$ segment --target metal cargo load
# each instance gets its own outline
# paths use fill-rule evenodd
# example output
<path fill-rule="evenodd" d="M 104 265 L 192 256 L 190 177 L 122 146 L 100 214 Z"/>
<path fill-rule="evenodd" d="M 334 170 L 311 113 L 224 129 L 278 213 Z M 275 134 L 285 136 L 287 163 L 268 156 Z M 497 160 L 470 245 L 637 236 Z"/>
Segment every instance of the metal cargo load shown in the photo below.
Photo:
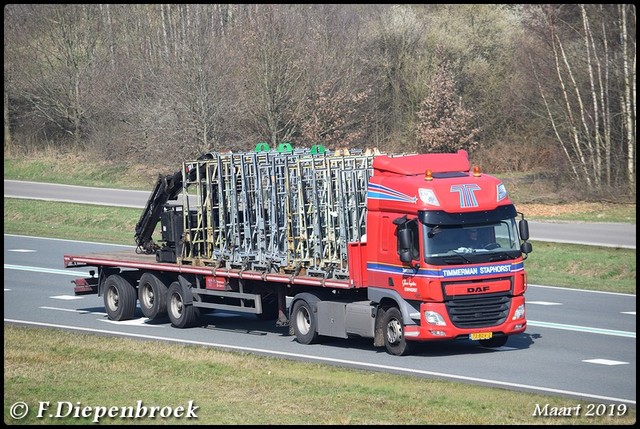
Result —
<path fill-rule="evenodd" d="M 235 268 L 257 271 L 289 273 L 327 278 L 348 278 L 347 243 L 363 241 L 365 233 L 367 184 L 373 172 L 372 165 L 374 154 L 365 153 L 355 154 L 312 153 L 308 150 L 298 150 L 290 152 L 209 153 L 207 159 L 183 163 L 183 200 L 182 215 L 183 239 L 177 262 L 183 264 Z"/>

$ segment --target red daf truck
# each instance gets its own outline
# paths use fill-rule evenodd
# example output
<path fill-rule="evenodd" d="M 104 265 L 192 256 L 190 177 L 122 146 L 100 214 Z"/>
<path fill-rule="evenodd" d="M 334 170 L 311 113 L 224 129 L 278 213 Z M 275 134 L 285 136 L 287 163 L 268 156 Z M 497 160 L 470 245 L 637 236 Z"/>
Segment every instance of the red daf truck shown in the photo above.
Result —
<path fill-rule="evenodd" d="M 407 355 L 418 341 L 471 339 L 486 347 L 498 347 L 526 329 L 524 293 L 528 284 L 523 261 L 531 250 L 527 221 L 517 212 L 500 180 L 471 167 L 466 152 L 393 156 L 369 153 L 334 154 L 322 149 L 294 150 L 290 147 L 280 151 L 269 150 L 241 153 L 208 153 L 184 163 L 174 175 L 160 176 L 135 229 L 136 250 L 108 253 L 64 256 L 64 267 L 97 267 L 91 277 L 74 280 L 76 294 L 95 293 L 102 296 L 109 319 L 118 321 L 133 318 L 137 302 L 144 316 L 150 319 L 168 318 L 177 329 L 195 326 L 201 311 L 226 310 L 256 314 L 260 319 L 273 319 L 304 345 L 328 337 L 364 337 L 393 355 Z M 182 203 L 175 202 L 182 193 Z"/>

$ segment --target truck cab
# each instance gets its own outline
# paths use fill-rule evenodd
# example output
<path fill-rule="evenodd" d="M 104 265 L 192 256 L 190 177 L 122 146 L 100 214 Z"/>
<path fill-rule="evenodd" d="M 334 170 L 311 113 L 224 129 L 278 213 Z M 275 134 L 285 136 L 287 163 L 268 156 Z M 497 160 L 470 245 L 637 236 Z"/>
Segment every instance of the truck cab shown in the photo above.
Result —
<path fill-rule="evenodd" d="M 531 250 L 526 220 L 516 221 L 518 215 L 500 179 L 481 173 L 479 168 L 470 169 L 467 153 L 461 150 L 453 154 L 424 154 L 398 157 L 378 156 L 373 162 L 374 173 L 370 179 L 367 196 L 367 219 L 366 272 L 362 275 L 368 286 L 368 297 L 383 311 L 398 312 L 398 329 L 394 331 L 387 322 L 384 326 L 385 344 L 391 353 L 404 354 L 413 341 L 467 338 L 480 341 L 482 345 L 494 347 L 505 344 L 509 336 L 524 332 L 526 328 L 524 296 L 526 281 L 523 261 Z"/>

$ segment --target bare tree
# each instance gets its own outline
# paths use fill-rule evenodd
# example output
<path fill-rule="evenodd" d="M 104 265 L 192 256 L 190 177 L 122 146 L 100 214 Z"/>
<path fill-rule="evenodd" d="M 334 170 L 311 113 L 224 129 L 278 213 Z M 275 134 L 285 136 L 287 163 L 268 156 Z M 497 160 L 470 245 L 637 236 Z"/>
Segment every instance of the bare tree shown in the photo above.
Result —
<path fill-rule="evenodd" d="M 226 139 L 232 134 L 226 126 L 234 120 L 233 93 L 231 61 L 226 53 L 226 42 L 220 38 L 213 36 L 210 28 L 211 14 L 220 13 L 206 5 L 191 5 L 190 8 L 181 8 L 181 22 L 186 23 L 184 27 L 177 27 L 180 31 L 175 33 L 180 40 L 174 44 L 181 46 L 176 63 L 167 69 L 165 75 L 166 84 L 159 92 L 164 99 L 171 101 L 170 115 L 163 127 L 165 135 L 171 137 L 172 144 L 180 143 L 175 155 L 196 154 L 211 150 L 227 150 L 235 147 L 234 143 Z"/>
<path fill-rule="evenodd" d="M 626 11 L 636 8 L 617 5 L 572 5 L 555 6 L 548 5 L 538 7 L 543 18 L 546 40 L 553 67 L 548 69 L 542 68 L 539 61 L 531 62 L 546 111 L 557 140 L 571 164 L 574 179 L 589 189 L 600 192 L 605 191 L 616 185 L 615 177 L 620 177 L 635 193 L 635 68 L 630 68 Z M 617 173 L 626 170 L 624 176 Z M 630 42 L 635 45 L 635 38 Z"/>
<path fill-rule="evenodd" d="M 375 145 L 372 123 L 372 113 L 375 109 L 371 97 L 373 87 L 363 72 L 364 62 L 361 53 L 368 39 L 362 35 L 371 12 L 369 9 L 360 5 L 334 5 L 321 4 L 307 6 L 302 16 L 308 37 L 306 41 L 307 48 L 303 52 L 305 66 L 308 70 L 306 79 L 307 85 L 304 103 L 295 120 L 299 127 L 296 144 L 306 146 L 321 144 L 330 147 L 340 147 L 363 148 L 367 145 Z"/>
<path fill-rule="evenodd" d="M 431 91 L 421 105 L 421 110 L 417 113 L 418 119 L 416 127 L 416 133 L 417 151 L 422 153 L 437 152 L 455 152 L 460 149 L 472 152 L 477 146 L 476 136 L 480 129 L 473 126 L 473 113 L 462 105 L 460 99 L 456 100 L 455 83 L 454 78 L 449 68 L 449 63 L 442 49 L 438 49 L 439 55 L 442 59 L 430 84 Z"/>
<path fill-rule="evenodd" d="M 366 77 L 373 89 L 371 100 L 376 104 L 371 125 L 376 133 L 375 140 L 382 144 L 391 145 L 394 150 L 402 151 L 407 144 L 412 145 L 414 137 L 414 121 L 416 113 L 427 90 L 425 83 L 430 75 L 431 53 L 425 40 L 428 34 L 426 21 L 419 19 L 412 5 L 377 5 L 376 14 L 371 17 L 373 31 L 368 32 L 368 45 L 365 49 L 366 55 L 363 59 Z"/>
<path fill-rule="evenodd" d="M 35 33 L 30 33 L 28 38 L 22 40 L 22 48 L 28 50 L 32 61 L 20 74 L 20 93 L 16 94 L 30 106 L 30 113 L 33 118 L 55 127 L 62 132 L 72 137 L 78 147 L 83 141 L 83 133 L 86 128 L 87 122 L 93 113 L 92 103 L 94 73 L 99 65 L 101 56 L 98 27 L 100 23 L 97 7 L 86 5 L 25 5 L 22 12 L 28 15 L 33 31 L 39 31 L 39 37 L 33 37 Z"/>
<path fill-rule="evenodd" d="M 298 131 L 298 125 L 294 121 L 294 117 L 299 116 L 298 110 L 303 106 L 306 89 L 307 70 L 302 54 L 305 37 L 305 31 L 295 18 L 299 13 L 299 9 L 294 5 L 254 5 L 249 8 L 248 16 L 244 21 L 242 26 L 236 28 L 233 35 L 239 43 L 241 48 L 237 54 L 236 70 L 241 98 L 244 105 L 242 112 L 246 117 L 244 124 L 250 130 L 257 141 L 266 140 L 273 146 L 285 140 L 290 140 Z"/>
<path fill-rule="evenodd" d="M 325 82 L 319 91 L 309 96 L 304 118 L 300 120 L 301 126 L 301 138 L 305 145 L 323 145 L 327 147 L 360 147 L 364 144 L 363 139 L 365 133 L 367 121 L 366 117 L 361 116 L 362 112 L 361 107 L 367 100 L 369 93 L 365 91 L 355 94 L 348 94 L 342 89 L 336 87 L 333 82 Z"/>
<path fill-rule="evenodd" d="M 618 6 L 620 27 L 620 32 L 622 43 L 621 53 L 623 65 L 624 93 L 622 97 L 622 110 L 624 118 L 624 127 L 626 131 L 627 147 L 627 177 L 629 188 L 635 192 L 636 180 L 636 164 L 635 160 L 636 148 L 636 60 L 637 54 L 635 36 L 635 13 L 636 9 L 634 5 L 629 5 L 623 4 Z M 629 38 L 628 19 L 634 24 L 633 31 L 633 39 Z M 633 58 L 630 59 L 629 51 L 633 52 Z"/>

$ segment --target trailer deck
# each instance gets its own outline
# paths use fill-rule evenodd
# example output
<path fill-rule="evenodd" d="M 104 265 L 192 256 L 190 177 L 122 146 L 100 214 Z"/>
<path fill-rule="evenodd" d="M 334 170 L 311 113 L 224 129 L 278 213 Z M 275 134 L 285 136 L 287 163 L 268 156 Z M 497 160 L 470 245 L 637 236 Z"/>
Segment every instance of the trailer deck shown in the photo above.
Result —
<path fill-rule="evenodd" d="M 177 263 L 157 262 L 154 254 L 139 254 L 133 250 L 124 250 L 111 252 L 100 252 L 83 255 L 64 255 L 64 268 L 83 267 L 113 267 L 154 271 L 201 275 L 228 278 L 274 282 L 295 285 L 315 286 L 331 288 L 348 289 L 356 287 L 352 279 L 341 280 L 291 274 L 271 273 L 222 267 L 186 265 Z"/>

